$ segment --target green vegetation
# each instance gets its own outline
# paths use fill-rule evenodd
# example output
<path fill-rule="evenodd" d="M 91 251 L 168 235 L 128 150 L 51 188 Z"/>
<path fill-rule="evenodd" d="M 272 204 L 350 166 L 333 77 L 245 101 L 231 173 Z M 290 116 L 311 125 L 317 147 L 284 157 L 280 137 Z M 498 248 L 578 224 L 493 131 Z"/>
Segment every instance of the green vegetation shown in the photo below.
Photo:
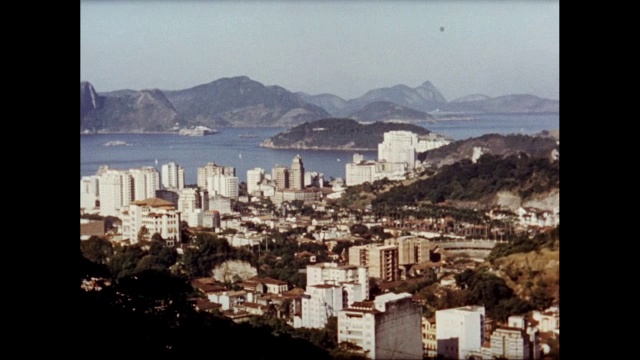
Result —
<path fill-rule="evenodd" d="M 538 136 L 533 136 L 518 134 L 508 135 L 490 134 L 486 134 L 479 137 L 454 142 L 445 146 L 417 154 L 417 159 L 429 163 L 435 163 L 446 158 L 452 158 L 456 160 L 467 158 L 469 153 L 473 147 L 480 147 L 489 151 L 490 153 L 505 156 L 523 153 L 533 157 L 547 157 L 553 149 L 558 147 L 556 141 L 552 139 Z"/>
<path fill-rule="evenodd" d="M 508 243 L 501 243 L 496 245 L 485 260 L 493 263 L 498 259 L 516 253 L 525 253 L 533 251 L 539 251 L 543 248 L 553 249 L 557 249 L 559 245 L 559 225 L 555 229 L 542 233 L 538 234 L 531 238 L 526 234 L 521 235 L 513 241 Z"/>
<path fill-rule="evenodd" d="M 510 315 L 520 315 L 534 309 L 531 303 L 516 296 L 513 290 L 506 283 L 503 279 L 486 271 L 476 271 L 468 269 L 455 276 L 457 285 L 466 291 L 465 298 L 465 305 L 470 305 L 477 304 L 484 305 L 488 315 L 489 316 L 500 321 L 505 321 Z"/>
<path fill-rule="evenodd" d="M 559 187 L 559 161 L 552 162 L 545 158 L 536 158 L 525 155 L 514 155 L 504 158 L 497 156 L 486 154 L 479 158 L 476 164 L 467 159 L 441 168 L 437 174 L 429 178 L 416 181 L 408 186 L 397 186 L 379 195 L 371 204 L 377 206 L 384 204 L 391 206 L 416 205 L 422 202 L 441 203 L 447 200 L 479 200 L 503 190 L 509 190 L 514 191 L 524 198 Z"/>
<path fill-rule="evenodd" d="M 101 291 L 80 291 L 79 314 L 79 325 L 82 330 L 74 340 L 74 346 L 83 353 L 94 353 L 98 347 L 101 356 L 172 356 L 201 356 L 203 352 L 213 351 L 216 358 L 228 357 L 231 352 L 240 357 L 263 359 L 299 359 L 302 353 L 305 359 L 332 359 L 330 353 L 300 336 L 293 336 L 287 333 L 274 336 L 270 327 L 256 327 L 250 324 L 236 324 L 227 318 L 204 312 L 197 312 L 188 298 L 193 289 L 185 277 L 158 270 L 146 270 L 133 275 L 128 275 L 115 280 L 112 285 L 103 287 Z M 99 265 L 81 256 L 80 280 L 95 277 L 109 277 Z M 223 346 L 211 351 L 210 345 L 212 341 Z M 100 343 L 104 339 L 114 339 L 106 345 Z M 252 346 L 245 346 L 249 341 Z M 115 329 L 118 335 L 114 338 Z"/>
<path fill-rule="evenodd" d="M 277 135 L 271 138 L 273 145 L 279 148 L 296 147 L 300 145 L 307 147 L 330 148 L 340 148 L 344 147 L 358 149 L 369 149 L 373 150 L 377 149 L 378 144 L 383 141 L 383 133 L 395 130 L 404 130 L 411 131 L 420 135 L 428 134 L 430 131 L 422 127 L 412 124 L 390 123 L 377 122 L 367 125 L 363 125 L 354 120 L 330 118 L 304 123 Z"/>

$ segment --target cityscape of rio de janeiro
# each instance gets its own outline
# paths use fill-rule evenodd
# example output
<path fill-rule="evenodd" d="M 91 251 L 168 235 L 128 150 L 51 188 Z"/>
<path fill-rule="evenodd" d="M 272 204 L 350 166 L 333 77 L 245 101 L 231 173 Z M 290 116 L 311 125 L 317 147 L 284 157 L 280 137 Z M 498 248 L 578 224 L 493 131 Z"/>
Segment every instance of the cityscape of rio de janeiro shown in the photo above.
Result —
<path fill-rule="evenodd" d="M 164 355 L 272 359 L 505 359 L 550 360 L 559 358 L 559 2 L 447 1 L 298 2 L 286 1 L 80 1 L 80 226 L 80 337 L 75 341 L 80 351 L 148 356 Z"/>

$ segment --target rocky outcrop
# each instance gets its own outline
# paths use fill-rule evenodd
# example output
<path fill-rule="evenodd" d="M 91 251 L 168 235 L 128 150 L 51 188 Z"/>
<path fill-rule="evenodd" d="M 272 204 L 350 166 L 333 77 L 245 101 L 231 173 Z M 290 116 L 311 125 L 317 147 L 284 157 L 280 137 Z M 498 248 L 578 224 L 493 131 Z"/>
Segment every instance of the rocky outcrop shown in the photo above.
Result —
<path fill-rule="evenodd" d="M 239 279 L 245 280 L 252 277 L 257 276 L 257 269 L 247 262 L 238 260 L 228 260 L 217 266 L 213 270 L 213 276 L 215 280 L 222 282 L 233 282 Z"/>

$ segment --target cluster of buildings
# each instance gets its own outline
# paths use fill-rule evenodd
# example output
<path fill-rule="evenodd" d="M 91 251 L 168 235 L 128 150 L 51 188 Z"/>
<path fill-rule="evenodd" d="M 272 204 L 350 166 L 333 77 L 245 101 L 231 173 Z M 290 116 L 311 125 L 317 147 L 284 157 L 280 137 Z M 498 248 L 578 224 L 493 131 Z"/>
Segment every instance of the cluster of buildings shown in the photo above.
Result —
<path fill-rule="evenodd" d="M 276 204 L 294 200 L 309 201 L 320 200 L 323 196 L 322 188 L 324 184 L 323 175 L 316 172 L 306 172 L 301 156 L 297 155 L 293 160 L 291 167 L 276 165 L 270 175 L 260 168 L 252 169 L 247 172 L 247 188 L 249 196 L 239 196 L 239 181 L 234 167 L 218 165 L 211 162 L 197 169 L 197 187 L 185 187 L 185 169 L 174 162 L 162 165 L 160 172 L 154 167 L 147 167 L 124 170 L 102 165 L 94 176 L 82 176 L 80 189 L 81 209 L 84 213 L 94 213 L 104 216 L 112 216 L 122 219 L 123 237 L 134 243 L 138 241 L 138 233 L 143 225 L 148 230 L 149 236 L 157 231 L 168 241 L 179 241 L 179 227 L 181 221 L 186 221 L 191 227 L 219 227 L 221 215 L 232 213 L 232 201 L 248 201 L 250 196 L 270 198 Z"/>
<path fill-rule="evenodd" d="M 419 153 L 446 145 L 452 142 L 452 140 L 433 133 L 421 136 L 409 131 L 389 131 L 384 134 L 383 142 L 378 145 L 378 161 L 365 161 L 361 154 L 355 154 L 353 157 L 353 162 L 346 165 L 346 172 L 345 177 L 347 186 L 359 185 L 368 182 L 372 182 L 386 178 L 390 180 L 403 180 L 416 169 L 418 164 L 416 156 Z"/>
<path fill-rule="evenodd" d="M 368 267 L 325 262 L 308 265 L 306 269 L 307 285 L 305 289 L 296 288 L 289 290 L 286 282 L 268 278 L 253 277 L 240 283 L 242 289 L 233 291 L 216 284 L 211 279 L 196 279 L 193 284 L 208 298 L 198 300 L 197 308 L 201 310 L 217 309 L 236 322 L 243 322 L 256 315 L 261 316 L 270 311 L 280 317 L 286 318 L 296 328 L 325 328 L 331 316 L 336 318 L 338 343 L 348 342 L 354 345 L 353 349 L 372 359 L 421 359 L 425 356 L 455 359 L 493 359 L 497 358 L 534 360 L 542 358 L 542 354 L 549 351 L 548 346 L 543 344 L 542 337 L 559 336 L 559 308 L 551 308 L 544 312 L 534 311 L 530 317 L 510 316 L 507 322 L 499 325 L 487 317 L 483 306 L 467 306 L 438 310 L 432 318 L 423 317 L 420 300 L 408 293 L 385 292 L 370 300 L 369 285 L 369 271 Z"/>
<path fill-rule="evenodd" d="M 549 351 L 548 346 L 541 342 L 542 337 L 559 335 L 559 308 L 552 308 L 545 312 L 534 311 L 531 317 L 515 316 L 509 316 L 507 323 L 497 326 L 485 316 L 485 309 L 481 306 L 465 306 L 463 307 L 440 310 L 436 311 L 435 319 L 423 319 L 423 337 L 425 352 L 427 356 L 441 355 L 445 358 L 460 359 L 494 359 L 499 358 L 532 360 L 541 359 L 542 354 Z"/>

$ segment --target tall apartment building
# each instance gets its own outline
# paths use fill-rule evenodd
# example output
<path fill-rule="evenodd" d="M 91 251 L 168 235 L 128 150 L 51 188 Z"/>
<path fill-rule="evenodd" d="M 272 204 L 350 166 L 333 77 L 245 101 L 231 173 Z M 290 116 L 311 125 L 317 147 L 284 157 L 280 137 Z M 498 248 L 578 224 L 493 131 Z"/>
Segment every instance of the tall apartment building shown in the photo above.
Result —
<path fill-rule="evenodd" d="M 227 175 L 232 177 L 236 177 L 236 172 L 234 167 L 217 165 L 215 163 L 209 162 L 205 166 L 197 168 L 197 187 L 209 189 L 208 182 L 209 178 L 215 175 Z"/>
<path fill-rule="evenodd" d="M 436 311 L 436 329 L 437 351 L 438 355 L 442 355 L 446 358 L 459 359 L 466 359 L 469 354 L 473 352 L 477 353 L 481 351 L 484 335 L 485 310 L 484 306 L 465 306 L 463 307 L 441 310 Z"/>
<path fill-rule="evenodd" d="M 304 188 L 304 176 L 305 172 L 304 165 L 300 156 L 301 155 L 296 155 L 292 161 L 292 164 L 290 174 L 290 178 L 289 183 L 292 189 L 299 190 Z"/>
<path fill-rule="evenodd" d="M 155 190 L 160 189 L 160 173 L 153 167 L 145 167 L 137 169 L 130 169 L 129 172 L 133 180 L 133 184 L 134 188 L 133 197 L 134 200 L 142 200 L 155 197 Z"/>
<path fill-rule="evenodd" d="M 503 358 L 509 360 L 531 360 L 531 352 L 529 336 L 527 335 L 526 331 L 520 328 L 508 327 L 499 327 L 491 334 L 491 354 L 497 358 Z"/>
<path fill-rule="evenodd" d="M 143 225 L 147 230 L 146 240 L 150 239 L 154 233 L 159 233 L 168 243 L 171 246 L 180 241 L 180 226 L 181 216 L 180 212 L 176 210 L 174 205 L 170 202 L 156 198 L 149 198 L 149 199 L 134 201 L 129 204 L 128 209 L 122 212 L 123 230 L 123 236 L 130 239 L 130 243 L 134 244 L 138 242 L 138 234 Z"/>
<path fill-rule="evenodd" d="M 430 260 L 430 252 L 431 244 L 428 239 L 416 237 L 417 236 L 402 236 L 404 237 L 386 239 L 384 242 L 385 245 L 393 245 L 398 247 L 398 262 L 399 266 L 406 266 Z"/>
<path fill-rule="evenodd" d="M 435 317 L 427 318 L 422 317 L 422 336 L 423 350 L 424 356 L 427 356 L 434 359 L 437 355 L 436 325 Z"/>
<path fill-rule="evenodd" d="M 324 186 L 324 175 L 323 173 L 313 172 L 305 172 L 304 175 L 304 185 L 305 187 L 310 186 L 319 188 L 323 188 Z"/>
<path fill-rule="evenodd" d="M 209 210 L 216 210 L 220 215 L 228 214 L 232 212 L 231 203 L 231 199 L 227 198 L 220 195 L 209 196 Z"/>
<path fill-rule="evenodd" d="M 272 181 L 274 181 L 276 186 L 276 190 L 283 190 L 289 188 L 289 170 L 286 166 L 276 165 L 272 170 Z"/>
<path fill-rule="evenodd" d="M 133 199 L 134 188 L 133 187 L 133 179 L 127 170 L 108 169 L 103 169 L 98 176 L 98 196 L 100 204 L 100 215 L 105 216 L 113 216 L 120 217 L 120 210 L 124 207 L 128 206 Z"/>
<path fill-rule="evenodd" d="M 177 209 L 181 212 L 182 220 L 187 222 L 191 226 L 201 226 L 203 215 L 209 208 L 209 197 L 207 189 L 193 188 L 185 188 L 179 191 L 179 197 L 177 203 Z"/>
<path fill-rule="evenodd" d="M 170 162 L 170 163 L 162 165 L 161 172 L 161 177 L 162 187 L 168 189 L 184 189 L 185 175 L 184 168 L 174 162 Z"/>
<path fill-rule="evenodd" d="M 416 148 L 418 145 L 418 134 L 408 131 L 390 131 L 385 133 L 383 142 L 378 145 L 378 161 L 385 161 L 393 163 L 407 163 L 407 169 L 411 171 L 415 168 L 416 152 Z"/>
<path fill-rule="evenodd" d="M 393 281 L 398 280 L 398 246 L 390 245 L 379 246 L 375 244 L 368 244 L 370 245 L 352 246 L 349 250 L 349 265 L 364 266 L 368 268 L 369 276 L 384 281 Z"/>
<path fill-rule="evenodd" d="M 362 348 L 362 352 L 370 359 L 423 359 L 423 347 L 421 337 L 421 307 L 412 301 L 412 295 L 408 293 L 387 293 L 377 296 L 374 301 L 357 302 L 338 313 L 338 343 L 345 341 L 352 343 Z"/>
<path fill-rule="evenodd" d="M 364 267 L 339 265 L 335 263 L 319 263 L 307 266 L 307 286 L 301 301 L 301 316 L 294 317 L 294 327 L 323 328 L 331 316 L 337 316 L 338 311 L 356 302 L 366 300 L 369 296 L 368 270 Z"/>
<path fill-rule="evenodd" d="M 327 284 L 340 285 L 345 289 L 347 296 L 345 300 L 345 304 L 350 304 L 356 301 L 362 301 L 369 298 L 369 278 L 367 268 L 362 266 L 346 265 L 339 265 L 336 263 L 320 263 L 307 266 L 307 285 Z"/>
<path fill-rule="evenodd" d="M 247 171 L 247 191 L 249 195 L 253 195 L 255 193 L 260 193 L 260 186 L 259 184 L 264 180 L 265 170 L 261 168 L 255 168 Z"/>
<path fill-rule="evenodd" d="M 206 188 L 210 194 L 217 194 L 229 198 L 233 199 L 237 199 L 239 191 L 238 178 L 234 176 L 221 174 L 211 176 L 207 180 L 207 186 Z"/>
<path fill-rule="evenodd" d="M 81 178 L 80 185 L 80 207 L 85 209 L 85 211 L 89 212 L 93 210 L 97 207 L 97 202 L 99 199 L 99 176 L 85 176 Z"/>
<path fill-rule="evenodd" d="M 373 183 L 376 179 L 376 163 L 372 161 L 365 162 L 363 161 L 356 163 L 347 163 L 345 166 L 345 181 L 347 186 L 353 186 L 362 184 L 366 182 Z"/>

